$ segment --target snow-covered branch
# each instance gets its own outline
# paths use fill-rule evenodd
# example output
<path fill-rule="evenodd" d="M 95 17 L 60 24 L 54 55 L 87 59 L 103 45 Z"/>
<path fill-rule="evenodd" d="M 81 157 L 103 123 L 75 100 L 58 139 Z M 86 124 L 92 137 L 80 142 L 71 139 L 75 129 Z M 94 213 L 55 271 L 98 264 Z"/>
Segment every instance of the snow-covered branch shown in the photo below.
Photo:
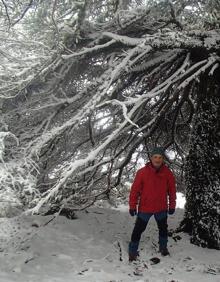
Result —
<path fill-rule="evenodd" d="M 131 178 L 137 164 L 136 152 L 142 159 L 146 154 L 146 143 L 148 151 L 154 145 L 166 146 L 173 150 L 185 152 L 187 140 L 200 96 L 198 89 L 201 77 L 215 80 L 219 71 L 219 50 L 220 42 L 219 31 L 205 26 L 206 4 L 200 2 L 199 6 L 190 1 L 190 5 L 196 9 L 185 9 L 185 2 L 182 6 L 176 1 L 166 1 L 152 6 L 148 0 L 146 7 L 133 6 L 135 1 L 127 2 L 125 10 L 116 7 L 117 3 L 102 0 L 88 1 L 40 1 L 36 7 L 45 12 L 45 17 L 40 22 L 38 13 L 30 9 L 16 28 L 10 30 L 11 33 L 0 32 L 2 43 L 0 49 L 1 113 L 3 117 L 2 126 L 8 124 L 11 132 L 19 139 L 19 146 L 14 149 L 19 160 L 29 160 L 21 174 L 28 171 L 27 175 L 34 177 L 35 188 L 39 189 L 36 198 L 34 212 L 38 212 L 43 205 L 49 202 L 60 204 L 66 197 L 74 205 L 86 205 L 101 195 L 107 195 L 113 187 L 117 188 L 121 182 Z M 4 23 L 8 21 L 6 7 L 2 6 L 5 17 Z M 21 17 L 13 17 L 8 9 L 8 15 L 12 22 Z M 10 158 L 10 151 L 6 151 L 6 163 Z M 37 164 L 37 169 L 29 163 L 34 160 Z M 130 171 L 125 177 L 124 170 Z M 199 30 L 200 22 L 204 30 Z M 23 20 L 27 26 L 22 26 Z"/>

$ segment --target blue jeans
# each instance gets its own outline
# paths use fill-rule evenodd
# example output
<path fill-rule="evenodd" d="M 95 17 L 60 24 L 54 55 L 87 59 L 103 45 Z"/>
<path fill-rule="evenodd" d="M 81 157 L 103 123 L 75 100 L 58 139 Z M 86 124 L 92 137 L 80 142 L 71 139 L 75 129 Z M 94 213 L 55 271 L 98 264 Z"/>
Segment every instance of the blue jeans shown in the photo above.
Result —
<path fill-rule="evenodd" d="M 159 247 L 162 248 L 167 248 L 168 236 L 167 213 L 167 211 L 161 211 L 163 212 L 151 213 L 146 213 L 140 212 L 138 213 L 134 228 L 131 236 L 131 240 L 129 244 L 129 254 L 136 255 L 138 254 L 138 248 L 141 237 L 142 232 L 143 233 L 147 226 L 148 222 L 152 215 L 154 215 L 155 220 L 156 220 L 159 231 Z"/>

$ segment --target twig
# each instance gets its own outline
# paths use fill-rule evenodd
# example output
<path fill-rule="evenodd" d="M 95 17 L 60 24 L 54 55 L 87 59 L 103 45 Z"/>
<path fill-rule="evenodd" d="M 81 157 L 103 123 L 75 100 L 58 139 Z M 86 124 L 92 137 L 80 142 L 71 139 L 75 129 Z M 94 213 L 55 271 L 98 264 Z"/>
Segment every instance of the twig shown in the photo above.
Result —
<path fill-rule="evenodd" d="M 12 22 L 12 26 L 16 25 L 25 15 L 26 13 L 32 5 L 33 4 L 33 0 L 30 0 L 29 4 L 27 6 L 24 10 L 21 16 L 20 15 L 20 19 L 19 17 L 13 24 Z"/>
<path fill-rule="evenodd" d="M 8 12 L 8 8 L 4 0 L 1 0 L 5 8 L 6 14 L 9 24 L 9 29 L 11 25 L 11 22 L 10 17 Z"/>

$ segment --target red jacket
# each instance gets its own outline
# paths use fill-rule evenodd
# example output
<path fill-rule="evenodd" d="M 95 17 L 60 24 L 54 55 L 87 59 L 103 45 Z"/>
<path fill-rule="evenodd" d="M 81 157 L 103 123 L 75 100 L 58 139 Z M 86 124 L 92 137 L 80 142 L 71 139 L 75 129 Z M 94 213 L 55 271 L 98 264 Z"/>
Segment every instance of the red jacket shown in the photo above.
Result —
<path fill-rule="evenodd" d="M 138 211 L 141 212 L 153 213 L 163 211 L 170 209 L 175 209 L 176 201 L 176 194 L 175 179 L 173 174 L 168 167 L 164 163 L 158 171 L 153 167 L 151 163 L 147 163 L 144 167 L 137 171 L 134 181 L 132 185 L 129 199 L 129 203 L 130 209 L 136 209 L 138 204 Z"/>

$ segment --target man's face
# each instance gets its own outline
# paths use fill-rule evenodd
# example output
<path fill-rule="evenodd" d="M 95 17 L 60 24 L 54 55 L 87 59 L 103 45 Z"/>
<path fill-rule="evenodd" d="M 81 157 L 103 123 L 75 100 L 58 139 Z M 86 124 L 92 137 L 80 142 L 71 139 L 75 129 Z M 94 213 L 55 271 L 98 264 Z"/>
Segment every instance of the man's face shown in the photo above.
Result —
<path fill-rule="evenodd" d="M 155 168 L 159 168 L 163 163 L 164 159 L 162 155 L 156 154 L 151 157 L 151 161 L 153 165 Z"/>

